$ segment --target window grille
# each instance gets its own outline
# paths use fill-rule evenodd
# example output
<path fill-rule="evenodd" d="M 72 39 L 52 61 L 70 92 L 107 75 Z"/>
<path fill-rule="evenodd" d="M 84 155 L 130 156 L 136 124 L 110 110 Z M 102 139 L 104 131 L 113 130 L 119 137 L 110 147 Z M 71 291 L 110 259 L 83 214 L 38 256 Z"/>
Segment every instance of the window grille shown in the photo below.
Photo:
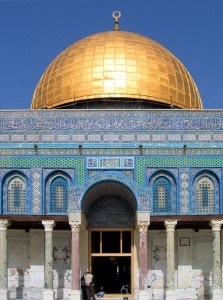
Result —
<path fill-rule="evenodd" d="M 8 194 L 7 192 L 8 197 L 7 201 L 8 205 L 8 212 L 11 213 L 26 213 L 26 186 L 23 180 L 17 176 L 12 179 L 11 180 L 8 185 Z"/>
<path fill-rule="evenodd" d="M 155 180 L 153 187 L 153 212 L 158 213 L 169 213 L 172 211 L 171 200 L 171 184 L 169 180 L 167 178 L 163 177 L 159 177 L 159 178 Z"/>
<path fill-rule="evenodd" d="M 197 182 L 196 189 L 196 198 L 197 208 L 196 206 L 197 212 L 204 213 L 210 213 L 214 211 L 214 185 L 211 179 L 207 177 L 203 177 Z"/>
<path fill-rule="evenodd" d="M 68 205 L 68 184 L 66 179 L 62 177 L 56 177 L 52 182 L 50 188 L 50 213 L 67 213 Z"/>

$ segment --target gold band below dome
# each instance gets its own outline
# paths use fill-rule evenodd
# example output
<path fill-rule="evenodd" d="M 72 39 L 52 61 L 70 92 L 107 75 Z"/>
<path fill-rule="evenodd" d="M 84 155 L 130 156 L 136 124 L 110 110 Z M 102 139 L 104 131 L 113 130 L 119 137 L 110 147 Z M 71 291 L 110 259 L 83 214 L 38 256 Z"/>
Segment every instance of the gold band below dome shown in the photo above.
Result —
<path fill-rule="evenodd" d="M 96 99 L 98 101 L 112 98 L 124 101 L 128 99 L 139 99 L 153 103 L 158 103 L 185 109 L 198 109 L 202 108 L 202 104 L 200 96 L 196 86 L 191 76 L 182 63 L 171 53 L 164 47 L 152 40 L 144 36 L 134 33 L 118 31 L 110 31 L 96 34 L 87 37 L 73 44 L 58 55 L 56 59 L 51 63 L 42 76 L 35 90 L 32 102 L 31 108 L 35 109 L 44 108 L 54 108 L 84 101 L 92 100 Z"/>

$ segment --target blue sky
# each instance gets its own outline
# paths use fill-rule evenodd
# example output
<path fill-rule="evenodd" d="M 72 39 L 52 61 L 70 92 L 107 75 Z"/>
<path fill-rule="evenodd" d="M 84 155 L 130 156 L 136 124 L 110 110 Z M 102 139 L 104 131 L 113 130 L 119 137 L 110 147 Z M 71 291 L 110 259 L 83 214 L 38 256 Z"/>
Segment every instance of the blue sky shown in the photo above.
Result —
<path fill-rule="evenodd" d="M 179 58 L 191 74 L 197 85 L 203 101 L 204 108 L 211 109 L 223 109 L 223 0 L 69 0 L 46 0 L 8 1 L 0 0 L 0 109 L 29 109 L 35 87 L 44 71 L 51 61 L 65 48 L 76 41 L 93 33 L 110 30 L 114 28 L 112 13 L 115 9 L 121 11 L 120 30 L 135 32 L 149 37 L 163 45 Z"/>

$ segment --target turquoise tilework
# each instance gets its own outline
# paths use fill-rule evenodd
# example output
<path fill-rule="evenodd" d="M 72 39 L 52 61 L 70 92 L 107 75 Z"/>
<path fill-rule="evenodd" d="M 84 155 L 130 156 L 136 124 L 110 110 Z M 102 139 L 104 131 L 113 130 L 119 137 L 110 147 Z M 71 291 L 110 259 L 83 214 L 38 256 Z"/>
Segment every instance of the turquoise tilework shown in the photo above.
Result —
<path fill-rule="evenodd" d="M 85 178 L 85 158 L 60 157 L 0 157 L 0 168 L 14 168 L 35 167 L 54 167 L 59 169 L 60 168 L 66 167 L 71 168 L 76 168 L 76 175 L 77 173 L 76 181 L 77 185 L 81 184 L 84 182 Z"/>
<path fill-rule="evenodd" d="M 154 157 L 140 158 L 136 158 L 136 183 L 142 186 L 146 185 L 146 174 L 145 167 L 160 167 L 158 168 L 167 167 L 219 167 L 223 166 L 223 157 L 216 157 Z"/>

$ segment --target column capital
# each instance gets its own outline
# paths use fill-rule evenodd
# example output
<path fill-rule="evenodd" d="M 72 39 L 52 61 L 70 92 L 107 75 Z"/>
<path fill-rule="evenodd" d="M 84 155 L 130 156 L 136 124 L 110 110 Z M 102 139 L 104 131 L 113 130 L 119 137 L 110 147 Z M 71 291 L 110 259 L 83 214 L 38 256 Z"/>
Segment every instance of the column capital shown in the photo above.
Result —
<path fill-rule="evenodd" d="M 177 220 L 166 220 L 165 222 L 165 226 L 167 231 L 174 231 L 175 229 L 176 224 L 177 226 Z"/>
<path fill-rule="evenodd" d="M 11 224 L 9 220 L 4 219 L 0 219 L 0 230 L 3 231 L 7 229 L 9 225 L 10 227 L 10 223 Z"/>
<path fill-rule="evenodd" d="M 43 220 L 42 223 L 45 229 L 45 231 L 53 231 L 54 225 L 55 227 L 55 223 L 54 220 Z"/>
<path fill-rule="evenodd" d="M 148 226 L 149 228 L 150 222 L 148 221 L 139 221 L 138 220 L 137 225 L 139 229 L 139 232 L 147 232 L 148 230 Z"/>
<path fill-rule="evenodd" d="M 221 227 L 223 223 L 223 220 L 211 220 L 209 223 L 210 227 L 211 226 L 213 231 L 220 231 Z"/>
<path fill-rule="evenodd" d="M 80 232 L 81 222 L 77 221 L 70 221 L 69 224 L 71 226 L 72 232 Z"/>

